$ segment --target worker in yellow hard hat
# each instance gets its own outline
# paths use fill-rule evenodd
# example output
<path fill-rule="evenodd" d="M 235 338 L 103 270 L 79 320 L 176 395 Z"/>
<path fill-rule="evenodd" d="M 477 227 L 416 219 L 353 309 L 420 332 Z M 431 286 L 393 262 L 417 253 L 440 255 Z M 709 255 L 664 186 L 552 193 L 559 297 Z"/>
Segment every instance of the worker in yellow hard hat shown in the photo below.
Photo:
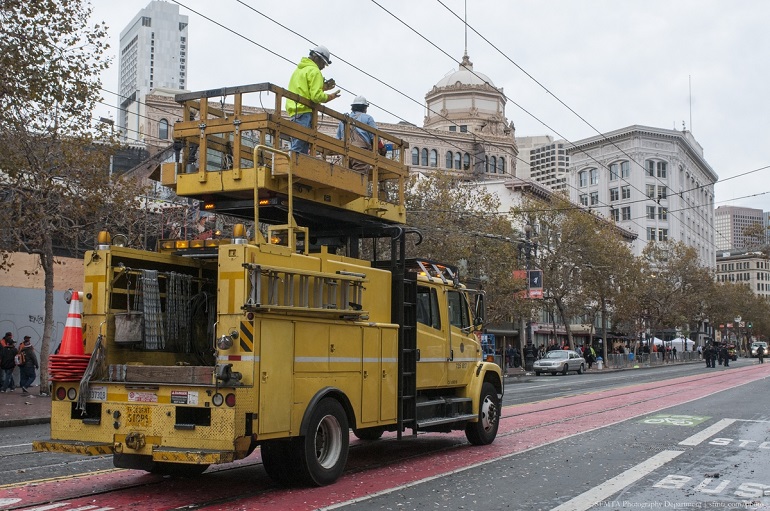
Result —
<path fill-rule="evenodd" d="M 329 93 L 325 93 L 335 87 L 334 79 L 325 80 L 321 72 L 326 66 L 331 64 L 330 51 L 324 46 L 318 46 L 310 50 L 309 57 L 303 57 L 292 75 L 288 86 L 288 90 L 315 103 L 325 103 L 337 98 L 341 94 L 339 90 Z M 309 106 L 287 99 L 286 104 L 286 110 L 291 120 L 305 127 L 310 128 L 312 119 L 312 110 Z M 307 154 L 309 150 L 309 143 L 303 140 L 291 138 L 291 151 Z"/>

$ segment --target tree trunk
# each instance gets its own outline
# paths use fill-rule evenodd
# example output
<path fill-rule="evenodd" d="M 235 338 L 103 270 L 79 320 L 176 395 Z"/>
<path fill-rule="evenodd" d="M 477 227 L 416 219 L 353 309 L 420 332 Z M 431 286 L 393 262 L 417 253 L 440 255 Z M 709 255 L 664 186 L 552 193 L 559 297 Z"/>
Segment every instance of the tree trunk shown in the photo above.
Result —
<path fill-rule="evenodd" d="M 46 395 L 49 393 L 48 370 L 48 362 L 54 325 L 53 308 L 54 276 L 54 258 L 53 253 L 52 240 L 50 236 L 45 236 L 43 250 L 39 255 L 44 274 L 44 324 L 40 355 L 40 394 Z"/>
<path fill-rule="evenodd" d="M 565 318 L 565 314 L 563 306 L 560 299 L 554 299 L 555 302 L 560 315 L 565 326 L 565 331 L 567 336 L 569 348 L 573 349 L 574 343 L 569 319 Z"/>
<path fill-rule="evenodd" d="M 607 343 L 607 329 L 606 306 L 606 300 L 603 296 L 601 300 L 602 303 L 601 318 L 603 334 L 603 349 L 602 347 L 603 355 L 603 360 L 607 361 L 608 352 Z"/>

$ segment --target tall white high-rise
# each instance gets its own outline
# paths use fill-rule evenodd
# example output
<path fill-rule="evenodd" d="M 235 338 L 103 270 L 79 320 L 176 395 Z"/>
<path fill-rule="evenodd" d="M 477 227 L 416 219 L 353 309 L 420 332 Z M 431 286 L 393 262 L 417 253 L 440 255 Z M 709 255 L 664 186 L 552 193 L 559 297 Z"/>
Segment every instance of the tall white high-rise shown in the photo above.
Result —
<path fill-rule="evenodd" d="M 179 5 L 159 0 L 153 0 L 148 6 L 140 11 L 120 33 L 118 123 L 123 139 L 129 141 L 142 141 L 149 135 L 142 120 L 145 114 L 144 98 L 154 89 L 185 90 L 187 81 L 188 43 L 188 16 L 179 15 Z"/>

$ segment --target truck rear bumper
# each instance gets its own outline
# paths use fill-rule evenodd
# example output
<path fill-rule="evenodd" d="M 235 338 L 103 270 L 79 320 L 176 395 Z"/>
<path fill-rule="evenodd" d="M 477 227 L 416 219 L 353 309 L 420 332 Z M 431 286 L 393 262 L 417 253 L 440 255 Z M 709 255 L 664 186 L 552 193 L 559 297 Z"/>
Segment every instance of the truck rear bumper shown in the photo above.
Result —
<path fill-rule="evenodd" d="M 114 447 L 112 443 L 85 442 L 65 441 L 34 441 L 32 445 L 33 451 L 44 452 L 54 452 L 94 456 L 97 455 L 108 455 L 114 453 Z"/>
<path fill-rule="evenodd" d="M 151 457 L 152 461 L 157 462 L 195 464 L 216 464 L 233 462 L 236 454 L 232 451 L 227 451 L 204 449 L 194 449 L 163 447 L 158 446 L 152 449 Z M 132 450 L 125 448 L 121 444 L 69 441 L 34 441 L 32 451 L 54 452 L 94 456 L 98 455 L 125 454 L 133 454 Z"/>

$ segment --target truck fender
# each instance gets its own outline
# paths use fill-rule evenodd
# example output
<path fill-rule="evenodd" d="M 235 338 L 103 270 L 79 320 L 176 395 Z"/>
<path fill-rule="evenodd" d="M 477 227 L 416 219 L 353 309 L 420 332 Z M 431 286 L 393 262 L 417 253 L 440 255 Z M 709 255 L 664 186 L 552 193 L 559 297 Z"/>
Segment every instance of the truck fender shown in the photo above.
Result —
<path fill-rule="evenodd" d="M 306 406 L 300 426 L 299 436 L 303 436 L 307 434 L 310 418 L 314 409 L 323 398 L 332 397 L 342 404 L 348 419 L 348 423 L 353 427 L 357 424 L 354 412 L 350 403 L 346 395 L 340 389 L 333 387 L 324 387 L 317 392 L 310 400 Z"/>
<path fill-rule="evenodd" d="M 485 362 L 480 362 L 475 372 L 475 376 L 470 382 L 468 390 L 468 394 L 473 400 L 473 409 L 478 410 L 481 389 L 485 381 L 489 381 L 495 388 L 499 396 L 503 396 L 504 388 L 499 368 L 496 364 Z"/>

